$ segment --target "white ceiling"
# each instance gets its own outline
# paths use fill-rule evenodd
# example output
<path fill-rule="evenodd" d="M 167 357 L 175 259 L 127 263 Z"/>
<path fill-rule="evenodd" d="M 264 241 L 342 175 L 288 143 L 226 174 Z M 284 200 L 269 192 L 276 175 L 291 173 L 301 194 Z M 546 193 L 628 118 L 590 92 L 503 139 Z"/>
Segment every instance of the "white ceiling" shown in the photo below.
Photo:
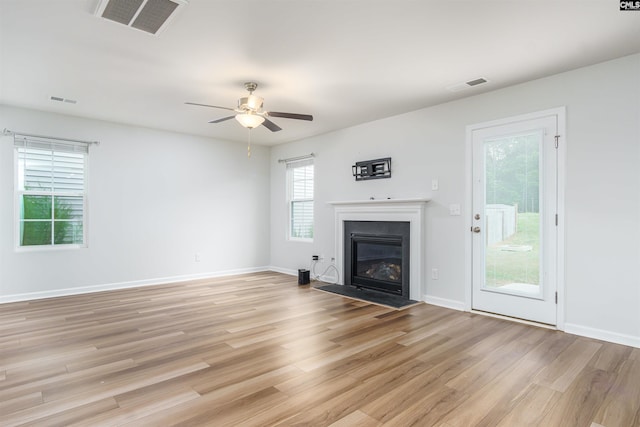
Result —
<path fill-rule="evenodd" d="M 265 98 L 265 110 L 314 114 L 314 122 L 272 118 L 283 130 L 274 134 L 262 126 L 252 132 L 252 143 L 272 145 L 316 135 L 631 54 L 640 52 L 640 12 L 621 12 L 616 0 L 471 0 L 190 0 L 162 33 L 155 36 L 94 16 L 97 0 L 0 0 L 0 103 L 200 135 L 246 143 L 248 131 L 233 120 L 211 125 L 207 121 L 228 115 L 226 111 L 185 105 L 186 101 L 234 107 L 239 96 L 245 96 L 244 81 L 259 82 L 256 94 Z M 488 84 L 453 93 L 447 87 L 480 77 L 488 79 Z M 77 100 L 76 104 L 50 101 L 50 95 Z"/>

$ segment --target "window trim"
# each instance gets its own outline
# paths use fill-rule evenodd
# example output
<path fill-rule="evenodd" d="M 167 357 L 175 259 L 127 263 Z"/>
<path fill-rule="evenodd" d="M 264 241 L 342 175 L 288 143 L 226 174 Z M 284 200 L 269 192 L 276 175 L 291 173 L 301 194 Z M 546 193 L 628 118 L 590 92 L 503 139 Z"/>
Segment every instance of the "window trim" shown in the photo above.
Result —
<path fill-rule="evenodd" d="M 89 143 L 74 141 L 70 141 L 65 145 L 73 146 L 85 145 L 86 152 L 83 153 L 83 191 L 62 193 L 54 191 L 22 190 L 19 187 L 19 148 L 27 148 L 26 143 L 19 145 L 15 140 L 20 139 L 25 141 L 29 139 L 31 135 L 22 136 L 14 133 L 14 160 L 13 164 L 14 168 L 14 252 L 28 252 L 51 251 L 82 249 L 88 248 L 88 185 L 89 181 L 88 160 L 88 149 Z M 82 223 L 82 243 L 62 244 L 55 244 L 53 243 L 45 245 L 20 245 L 20 234 L 22 220 L 20 212 L 21 198 L 24 194 L 37 196 L 40 195 L 56 197 L 57 196 L 62 196 L 82 197 L 83 204 Z M 50 151 L 64 152 L 64 150 L 56 150 L 55 145 L 60 146 L 65 143 L 61 139 L 53 138 Z M 51 223 L 53 224 L 55 220 L 52 213 Z M 46 137 L 35 136 L 39 139 L 46 139 Z M 42 148 L 34 148 L 36 149 L 45 150 Z"/>
<path fill-rule="evenodd" d="M 311 202 L 313 215 L 312 224 L 315 230 L 315 163 L 312 156 L 309 156 L 286 162 L 286 200 L 287 218 L 286 237 L 288 241 L 312 243 L 315 238 L 299 237 L 292 236 L 293 214 L 293 202 Z M 304 167 L 309 165 L 313 166 L 313 187 L 314 197 L 310 199 L 292 199 L 293 189 L 293 170 L 299 167 Z"/>

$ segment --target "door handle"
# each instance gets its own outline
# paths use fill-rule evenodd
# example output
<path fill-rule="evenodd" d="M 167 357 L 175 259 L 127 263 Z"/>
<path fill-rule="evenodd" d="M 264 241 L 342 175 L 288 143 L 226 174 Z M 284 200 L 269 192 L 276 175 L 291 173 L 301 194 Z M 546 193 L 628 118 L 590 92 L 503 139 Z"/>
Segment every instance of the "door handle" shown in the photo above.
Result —
<path fill-rule="evenodd" d="M 480 233 L 481 229 L 479 226 L 476 226 L 472 228 L 472 231 L 475 233 Z"/>

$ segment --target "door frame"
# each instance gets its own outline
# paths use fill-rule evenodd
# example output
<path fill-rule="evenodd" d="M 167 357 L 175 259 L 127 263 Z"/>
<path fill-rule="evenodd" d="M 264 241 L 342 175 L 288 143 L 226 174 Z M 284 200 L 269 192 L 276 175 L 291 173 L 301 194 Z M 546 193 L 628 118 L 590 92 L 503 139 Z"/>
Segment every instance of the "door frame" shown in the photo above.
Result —
<path fill-rule="evenodd" d="M 557 308 L 556 329 L 564 331 L 565 311 L 565 204 L 566 141 L 566 106 L 554 108 L 465 126 L 466 128 L 465 167 L 465 206 L 463 210 L 465 218 L 465 293 L 464 310 L 468 312 L 472 311 L 472 234 L 471 230 L 473 223 L 472 213 L 473 187 L 473 177 L 472 173 L 473 161 L 472 152 L 473 132 L 480 129 L 505 125 L 511 123 L 538 119 L 544 117 L 555 116 L 557 121 L 558 146 L 557 151 L 557 211 L 558 218 L 557 233 L 557 257 L 556 282 L 558 298 Z"/>

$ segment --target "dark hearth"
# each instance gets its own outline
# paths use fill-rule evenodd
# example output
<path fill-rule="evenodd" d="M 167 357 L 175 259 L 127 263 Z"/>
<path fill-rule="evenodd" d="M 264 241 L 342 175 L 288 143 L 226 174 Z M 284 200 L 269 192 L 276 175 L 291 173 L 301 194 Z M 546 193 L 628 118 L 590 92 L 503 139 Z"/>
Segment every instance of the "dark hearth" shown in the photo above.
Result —
<path fill-rule="evenodd" d="M 345 285 L 349 285 L 394 294 L 409 299 L 409 256 L 410 244 L 409 235 L 410 223 L 393 221 L 345 221 L 344 260 Z"/>
<path fill-rule="evenodd" d="M 418 303 L 420 302 L 412 300 L 399 296 L 388 293 L 350 286 L 347 286 L 332 284 L 316 287 L 316 289 L 336 294 L 355 299 L 389 307 L 391 308 L 398 309 L 404 308 Z"/>

